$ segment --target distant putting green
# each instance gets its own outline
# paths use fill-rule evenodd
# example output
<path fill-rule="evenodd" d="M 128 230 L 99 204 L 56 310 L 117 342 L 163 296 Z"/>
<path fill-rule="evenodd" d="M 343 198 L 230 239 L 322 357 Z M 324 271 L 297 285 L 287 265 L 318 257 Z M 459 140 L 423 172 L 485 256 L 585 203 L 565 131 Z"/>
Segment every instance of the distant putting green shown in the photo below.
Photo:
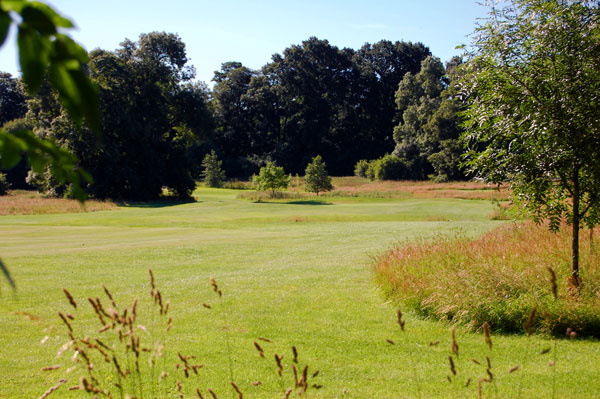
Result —
<path fill-rule="evenodd" d="M 483 384 L 483 397 L 506 398 L 600 398 L 600 346 L 597 341 L 553 341 L 546 337 L 493 336 L 493 351 L 488 350 L 481 335 L 459 329 L 456 336 L 461 349 L 456 377 L 449 371 L 450 326 L 405 315 L 406 331 L 402 334 L 396 321 L 396 308 L 382 299 L 370 269 L 372 257 L 399 241 L 418 240 L 442 234 L 479 235 L 503 222 L 489 220 L 494 207 L 490 201 L 454 199 L 326 198 L 318 201 L 266 202 L 256 203 L 236 198 L 240 191 L 202 188 L 194 192 L 198 202 L 177 205 L 135 206 L 88 213 L 0 217 L 0 255 L 18 284 L 14 295 L 2 278 L 0 304 L 0 398 L 37 398 L 65 375 L 64 370 L 40 371 L 43 367 L 61 362 L 55 353 L 68 340 L 57 312 L 69 308 L 61 289 L 67 287 L 84 308 L 87 297 L 101 296 L 103 282 L 123 304 L 140 297 L 140 313 L 149 308 L 148 268 L 152 269 L 164 297 L 170 301 L 174 327 L 169 333 L 167 360 L 174 363 L 177 351 L 196 356 L 206 367 L 201 370 L 196 385 L 213 388 L 220 398 L 235 397 L 229 382 L 233 378 L 248 398 L 281 398 L 292 381 L 288 376 L 281 381 L 275 372 L 273 352 L 286 353 L 285 362 L 289 366 L 291 345 L 297 346 L 301 363 L 321 372 L 313 381 L 323 388 L 310 388 L 304 397 L 327 398 L 451 398 L 478 397 L 478 378 L 487 376 L 484 368 L 469 360 L 491 358 L 494 381 Z M 271 357 L 260 358 L 252 343 L 261 336 L 273 340 L 262 344 Z M 80 398 L 81 393 L 60 388 L 49 397 Z M 213 275 L 225 295 L 219 301 L 208 283 Z M 556 353 L 539 354 L 546 348 L 556 348 Z M 77 385 L 76 376 L 68 385 Z M 518 364 L 518 371 L 507 372 Z"/>

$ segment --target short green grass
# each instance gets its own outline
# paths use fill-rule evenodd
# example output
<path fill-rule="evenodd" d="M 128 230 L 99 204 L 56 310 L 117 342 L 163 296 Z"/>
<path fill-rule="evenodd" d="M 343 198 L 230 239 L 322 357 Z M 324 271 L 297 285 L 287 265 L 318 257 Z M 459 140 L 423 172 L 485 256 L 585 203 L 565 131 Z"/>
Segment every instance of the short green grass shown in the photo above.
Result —
<path fill-rule="evenodd" d="M 0 217 L 0 254 L 19 286 L 15 295 L 9 291 L 4 281 L 0 303 L 0 398 L 39 397 L 65 373 L 39 371 L 42 367 L 57 363 L 56 351 L 67 339 L 56 311 L 69 309 L 60 288 L 67 287 L 84 307 L 86 296 L 101 296 L 104 282 L 123 303 L 141 298 L 141 312 L 149 308 L 148 268 L 152 268 L 163 295 L 170 300 L 174 322 L 166 358 L 173 360 L 177 351 L 196 355 L 207 367 L 201 371 L 200 385 L 213 387 L 221 399 L 231 397 L 229 363 L 231 358 L 234 379 L 249 398 L 281 398 L 290 382 L 279 384 L 272 358 L 260 359 L 252 344 L 259 336 L 271 338 L 274 344 L 264 343 L 265 351 L 286 353 L 286 363 L 291 358 L 290 345 L 297 346 L 301 360 L 319 371 L 320 390 L 309 390 L 307 398 L 448 398 L 477 397 L 477 379 L 486 372 L 468 359 L 491 357 L 495 380 L 483 386 L 483 397 L 568 398 L 595 398 L 600 396 L 600 347 L 596 340 L 557 342 L 555 374 L 549 364 L 554 355 L 539 353 L 556 342 L 542 336 L 497 336 L 491 354 L 480 335 L 458 329 L 460 352 L 457 377 L 449 384 L 450 326 L 406 315 L 406 333 L 399 332 L 394 305 L 385 303 L 370 269 L 373 257 L 399 241 L 417 240 L 442 234 L 478 235 L 503 223 L 489 218 L 495 207 L 488 201 L 452 199 L 325 199 L 326 204 L 266 202 L 256 203 L 236 198 L 240 191 L 202 188 L 195 192 L 198 202 L 178 205 L 123 207 L 116 210 L 74 214 Z M 213 275 L 224 292 L 224 299 L 218 304 L 208 282 Z M 81 397 L 61 387 L 51 397 Z M 215 305 L 211 311 L 203 308 L 203 302 Z M 507 370 L 518 364 L 519 370 L 509 375 Z M 257 387 L 250 384 L 258 379 L 264 383 Z M 470 377 L 473 381 L 466 389 L 463 384 Z"/>

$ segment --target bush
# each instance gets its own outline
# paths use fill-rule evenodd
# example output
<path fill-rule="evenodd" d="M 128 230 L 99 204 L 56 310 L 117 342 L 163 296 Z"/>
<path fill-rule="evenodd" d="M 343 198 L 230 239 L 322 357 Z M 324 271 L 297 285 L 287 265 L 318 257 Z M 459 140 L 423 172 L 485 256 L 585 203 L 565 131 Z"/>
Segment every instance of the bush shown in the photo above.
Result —
<path fill-rule="evenodd" d="M 464 323 L 476 328 L 487 322 L 495 329 L 506 332 L 522 332 L 534 306 L 537 310 L 533 328 L 559 336 L 564 336 L 566 329 L 571 328 L 581 335 L 600 337 L 600 266 L 600 256 L 597 250 L 590 248 L 589 236 L 581 240 L 581 267 L 584 284 L 577 292 L 573 291 L 568 285 L 570 258 L 570 236 L 568 232 L 550 233 L 546 227 L 530 224 L 506 225 L 475 240 L 463 238 L 453 239 L 440 239 L 427 243 L 398 246 L 379 257 L 375 265 L 376 274 L 387 295 L 409 306 L 422 315 Z M 557 298 L 553 296 L 549 264 L 556 276 Z"/>
<path fill-rule="evenodd" d="M 274 196 L 277 189 L 286 189 L 291 181 L 291 176 L 287 176 L 283 168 L 275 165 L 275 163 L 268 161 L 265 166 L 260 169 L 259 175 L 253 175 L 252 179 L 256 186 L 257 190 L 262 191 L 271 191 L 271 195 Z"/>
<path fill-rule="evenodd" d="M 363 159 L 358 161 L 355 166 L 354 171 L 355 176 L 366 178 L 367 176 L 367 171 L 369 168 L 369 161 Z"/>
<path fill-rule="evenodd" d="M 371 180 L 399 180 L 408 179 L 410 176 L 410 165 L 400 158 L 394 155 L 386 154 L 381 158 L 369 161 L 362 160 L 357 163 L 355 167 L 355 175 L 368 178 Z"/>
<path fill-rule="evenodd" d="M 1 195 L 5 195 L 7 194 L 9 189 L 10 189 L 10 184 L 7 179 L 5 174 L 4 173 L 0 173 L 0 197 Z"/>

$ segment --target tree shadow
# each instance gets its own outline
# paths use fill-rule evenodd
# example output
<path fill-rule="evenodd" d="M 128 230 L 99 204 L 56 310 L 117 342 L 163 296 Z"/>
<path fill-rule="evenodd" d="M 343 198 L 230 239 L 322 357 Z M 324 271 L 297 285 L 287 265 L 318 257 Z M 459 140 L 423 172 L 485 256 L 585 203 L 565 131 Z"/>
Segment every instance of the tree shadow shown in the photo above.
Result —
<path fill-rule="evenodd" d="M 253 202 L 256 202 L 254 203 L 276 204 L 281 204 L 302 205 L 308 205 L 312 206 L 319 205 L 333 205 L 333 203 L 329 202 L 322 201 L 316 200 L 298 200 L 286 202 L 282 201 L 270 201 L 258 200 Z"/>
<path fill-rule="evenodd" d="M 120 202 L 116 202 L 118 206 L 122 207 L 137 208 L 146 208 L 151 209 L 158 208 L 162 208 L 174 206 L 191 203 L 197 203 L 203 201 L 198 201 L 192 197 L 188 199 L 161 199 L 152 201 L 142 202 L 126 202 L 122 201 Z"/>

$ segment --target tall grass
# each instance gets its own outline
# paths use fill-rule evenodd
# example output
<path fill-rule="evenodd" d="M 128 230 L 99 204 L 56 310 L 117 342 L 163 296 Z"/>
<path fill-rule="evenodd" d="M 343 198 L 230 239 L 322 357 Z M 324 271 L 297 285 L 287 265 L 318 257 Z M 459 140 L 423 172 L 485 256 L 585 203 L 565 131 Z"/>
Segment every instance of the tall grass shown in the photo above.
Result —
<path fill-rule="evenodd" d="M 24 215 L 45 214 L 68 213 L 77 213 L 89 211 L 94 211 L 116 209 L 117 205 L 110 201 L 87 200 L 83 206 L 77 200 L 58 198 L 46 198 L 38 192 L 22 190 L 14 190 L 5 196 L 0 196 L 0 216 L 9 215 Z"/>
<path fill-rule="evenodd" d="M 556 335 L 564 335 L 568 327 L 574 329 L 578 334 L 600 337 L 600 254 L 590 244 L 590 234 L 581 239 L 581 267 L 584 284 L 578 291 L 570 288 L 568 283 L 571 255 L 569 230 L 565 227 L 558 233 L 550 233 L 545 225 L 523 224 L 506 225 L 475 240 L 459 237 L 453 239 L 441 238 L 432 241 L 415 244 L 398 245 L 377 258 L 374 266 L 378 281 L 388 296 L 409 306 L 422 315 L 464 323 L 477 328 L 488 322 L 493 329 L 509 332 L 522 332 L 534 307 L 537 311 L 530 328 Z M 552 280 L 556 282 L 554 293 Z"/>
<path fill-rule="evenodd" d="M 114 398 L 183 398 L 190 395 L 201 399 L 208 397 L 215 399 L 220 395 L 243 399 L 245 391 L 262 385 L 261 381 L 235 381 L 229 327 L 222 327 L 227 339 L 222 355 L 228 357 L 229 371 L 229 392 L 222 392 L 211 384 L 210 379 L 203 375 L 204 368 L 212 366 L 203 363 L 201 356 L 180 353 L 171 353 L 169 333 L 175 322 L 169 311 L 170 304 L 156 284 L 153 272 L 149 270 L 150 279 L 151 315 L 143 314 L 147 307 L 137 298 L 129 305 L 123 305 L 103 283 L 103 297 L 75 298 L 67 289 L 63 288 L 68 305 L 57 313 L 66 329 L 67 340 L 55 356 L 62 362 L 44 367 L 40 370 L 45 373 L 60 373 L 60 380 L 43 393 L 40 399 L 45 399 L 59 390 L 77 391 L 83 396 Z M 309 364 L 301 365 L 296 345 L 291 347 L 289 360 L 284 362 L 285 355 L 283 351 L 270 353 L 262 347 L 275 344 L 270 338 L 259 337 L 253 343 L 258 355 L 279 377 L 280 393 L 286 398 L 303 395 L 310 388 L 315 391 L 323 386 L 316 382 L 319 371 L 309 371 Z M 220 303 L 224 294 L 212 276 L 209 282 Z M 87 305 L 91 305 L 92 318 L 80 317 Z M 214 311 L 215 306 L 205 302 L 202 307 L 207 311 Z M 49 340 L 47 335 L 41 344 Z"/>

